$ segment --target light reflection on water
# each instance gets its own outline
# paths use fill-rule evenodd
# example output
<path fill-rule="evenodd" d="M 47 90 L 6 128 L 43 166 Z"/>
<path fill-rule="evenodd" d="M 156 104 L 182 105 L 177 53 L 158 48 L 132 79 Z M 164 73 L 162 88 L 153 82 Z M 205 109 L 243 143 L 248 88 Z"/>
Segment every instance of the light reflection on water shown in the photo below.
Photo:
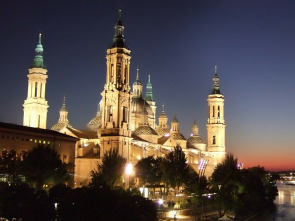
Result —
<path fill-rule="evenodd" d="M 275 203 L 277 207 L 276 211 L 270 214 L 265 214 L 265 215 L 252 220 L 253 221 L 295 221 L 295 185 L 294 185 L 277 184 L 278 190 L 278 195 L 276 198 Z"/>

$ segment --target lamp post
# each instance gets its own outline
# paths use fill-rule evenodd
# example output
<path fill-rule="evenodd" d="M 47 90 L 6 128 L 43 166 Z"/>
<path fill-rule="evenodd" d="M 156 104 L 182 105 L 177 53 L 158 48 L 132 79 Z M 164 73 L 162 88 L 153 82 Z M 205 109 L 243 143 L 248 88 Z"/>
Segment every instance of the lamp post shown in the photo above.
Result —
<path fill-rule="evenodd" d="M 134 172 L 133 169 L 133 165 L 130 163 L 128 163 L 125 168 L 125 173 L 128 177 L 127 182 L 127 187 L 130 188 L 130 177 L 133 173 Z"/>

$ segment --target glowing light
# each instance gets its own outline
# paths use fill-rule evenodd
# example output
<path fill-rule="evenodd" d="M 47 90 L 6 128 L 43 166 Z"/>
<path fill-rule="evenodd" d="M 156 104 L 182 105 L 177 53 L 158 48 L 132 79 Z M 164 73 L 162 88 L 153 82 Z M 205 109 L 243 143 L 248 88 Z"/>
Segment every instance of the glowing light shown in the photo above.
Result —
<path fill-rule="evenodd" d="M 141 160 L 141 157 L 139 156 L 136 157 L 138 158 L 136 159 Z"/>
<path fill-rule="evenodd" d="M 127 175 L 131 175 L 133 172 L 133 165 L 130 163 L 129 163 L 126 165 L 125 172 Z"/>
<path fill-rule="evenodd" d="M 171 135 L 168 133 L 167 133 L 163 136 L 168 137 Z"/>
<path fill-rule="evenodd" d="M 163 199 L 159 199 L 158 202 L 159 205 L 162 205 L 164 203 Z"/>

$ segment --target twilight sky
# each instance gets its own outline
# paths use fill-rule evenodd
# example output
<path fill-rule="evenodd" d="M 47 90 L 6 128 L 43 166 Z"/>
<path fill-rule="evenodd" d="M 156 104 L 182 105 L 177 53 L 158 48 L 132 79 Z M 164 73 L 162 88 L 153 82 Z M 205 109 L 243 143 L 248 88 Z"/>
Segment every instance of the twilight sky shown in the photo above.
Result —
<path fill-rule="evenodd" d="M 22 124 L 23 116 L 23 103 L 27 96 L 28 70 L 33 61 L 35 48 L 38 41 L 38 34 L 42 32 L 42 42 L 44 49 L 44 60 L 48 70 L 48 77 L 46 91 L 46 98 L 49 104 L 47 127 L 50 128 L 57 122 L 64 95 L 69 113 L 69 121 L 75 128 L 86 129 L 86 124 L 95 116 L 105 82 L 106 70 L 106 50 L 111 45 L 118 13 L 118 9 L 122 8 L 122 20 L 125 27 L 125 38 L 132 55 L 130 76 L 132 85 L 136 76 L 136 67 L 139 66 L 141 81 L 145 84 L 150 73 L 154 98 L 158 107 L 157 118 L 161 110 L 161 105 L 165 103 L 165 110 L 170 122 L 176 113 L 181 131 L 188 139 L 194 119 L 198 124 L 201 136 L 206 142 L 207 97 L 211 90 L 214 71 L 214 64 L 218 66 L 221 91 L 225 97 L 226 151 L 232 153 L 247 167 L 259 165 L 271 170 L 286 169 L 295 169 L 295 101 L 294 97 L 295 91 L 295 0 L 261 0 L 257 1 L 235 0 L 141 0 L 90 0 L 86 1 L 70 0 L 19 1 L 13 0 L 3 0 L 0 4 L 0 104 L 0 121 L 18 124 Z"/>

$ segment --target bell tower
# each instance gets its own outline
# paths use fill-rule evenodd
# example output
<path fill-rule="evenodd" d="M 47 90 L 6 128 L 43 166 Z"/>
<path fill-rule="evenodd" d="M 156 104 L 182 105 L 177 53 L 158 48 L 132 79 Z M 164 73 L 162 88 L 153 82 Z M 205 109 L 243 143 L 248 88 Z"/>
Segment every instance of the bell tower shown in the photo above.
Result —
<path fill-rule="evenodd" d="M 129 128 L 130 112 L 131 99 L 132 95 L 129 84 L 130 57 L 130 50 L 126 47 L 124 35 L 124 27 L 121 18 L 121 10 L 119 10 L 119 17 L 115 27 L 115 33 L 112 46 L 107 51 L 106 58 L 107 62 L 106 83 L 104 87 L 104 91 L 101 93 L 102 97 L 102 123 L 101 128 L 98 129 L 98 136 L 100 137 L 101 155 L 102 157 L 106 151 L 112 148 L 116 148 L 119 150 L 119 154 L 128 159 L 131 139 L 131 132 Z"/>
<path fill-rule="evenodd" d="M 225 152 L 225 126 L 226 128 L 224 117 L 224 96 L 221 94 L 219 86 L 219 78 L 217 74 L 217 66 L 215 66 L 215 72 L 213 80 L 213 86 L 211 94 L 208 97 L 208 113 L 207 132 L 208 146 L 207 150 L 213 152 Z"/>
<path fill-rule="evenodd" d="M 39 41 L 36 47 L 35 52 L 35 56 L 33 64 L 29 70 L 28 79 L 28 89 L 27 98 L 24 102 L 23 107 L 24 112 L 23 125 L 25 126 L 41 128 L 46 129 L 47 115 L 48 107 L 48 103 L 45 98 L 45 93 L 47 74 L 47 70 L 44 65 L 43 60 L 43 47 L 41 43 L 41 34 L 39 34 Z"/>

